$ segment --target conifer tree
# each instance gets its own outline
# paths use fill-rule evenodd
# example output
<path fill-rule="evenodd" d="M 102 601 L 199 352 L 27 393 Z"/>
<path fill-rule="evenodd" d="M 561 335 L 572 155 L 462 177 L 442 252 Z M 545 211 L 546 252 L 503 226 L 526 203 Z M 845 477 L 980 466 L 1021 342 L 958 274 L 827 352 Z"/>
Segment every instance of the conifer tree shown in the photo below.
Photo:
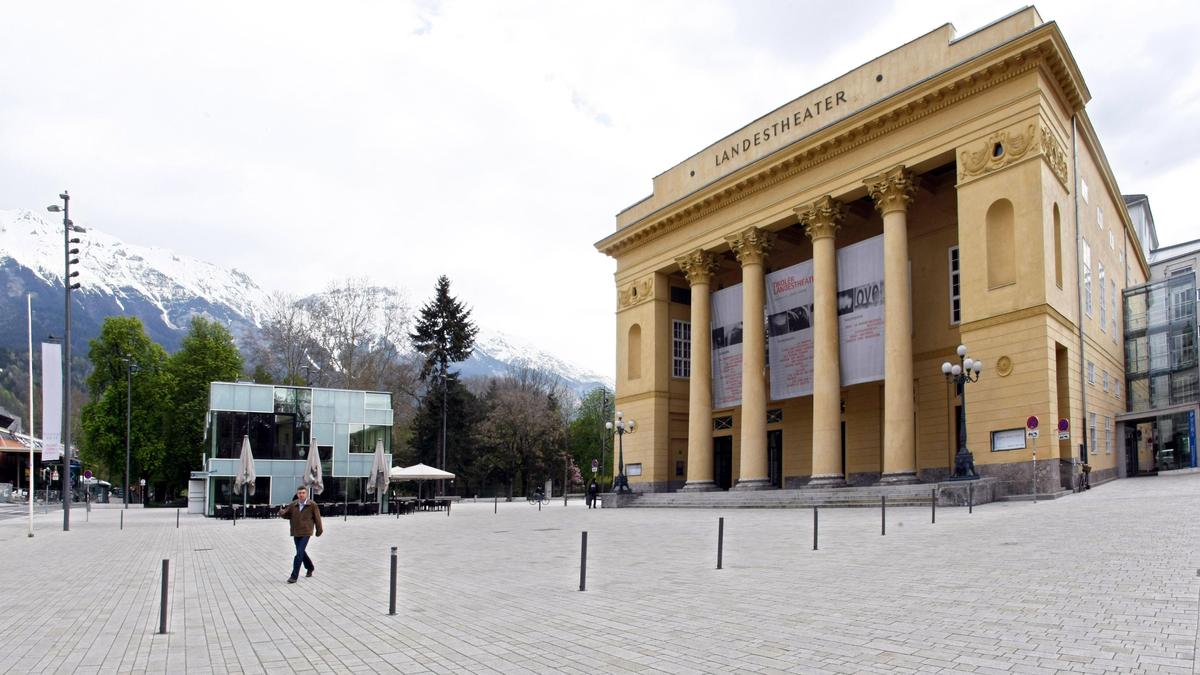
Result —
<path fill-rule="evenodd" d="M 435 287 L 435 297 L 420 309 L 414 332 L 410 335 L 414 348 L 425 357 L 419 376 L 422 382 L 428 384 L 427 395 L 432 394 L 442 397 L 441 413 L 442 421 L 439 442 L 438 468 L 446 469 L 446 402 L 449 380 L 458 377 L 450 369 L 453 364 L 466 360 L 472 353 L 478 328 L 470 319 L 471 310 L 450 294 L 450 281 L 446 275 L 438 277 Z"/>

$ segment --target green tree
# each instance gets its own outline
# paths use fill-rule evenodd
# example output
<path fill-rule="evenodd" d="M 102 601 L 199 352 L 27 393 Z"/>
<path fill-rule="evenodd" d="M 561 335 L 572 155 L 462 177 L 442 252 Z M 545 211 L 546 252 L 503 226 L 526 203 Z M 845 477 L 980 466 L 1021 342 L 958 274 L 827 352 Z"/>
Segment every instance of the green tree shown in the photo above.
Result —
<path fill-rule="evenodd" d="M 468 495 L 477 494 L 486 482 L 487 470 L 479 464 L 479 441 L 476 436 L 476 430 L 484 412 L 484 403 L 455 377 L 447 380 L 448 390 L 445 401 L 447 430 L 447 470 L 456 474 L 455 486 L 459 494 Z M 413 453 L 408 459 L 433 466 L 438 462 L 437 451 L 442 430 L 443 399 L 438 396 L 424 396 L 411 423 L 409 443 Z"/>
<path fill-rule="evenodd" d="M 199 469 L 204 446 L 210 386 L 213 381 L 235 381 L 243 370 L 243 360 L 228 330 L 218 323 L 197 316 L 192 322 L 179 350 L 165 364 L 173 382 L 168 429 L 169 442 L 161 471 L 157 477 L 167 488 L 167 494 L 173 495 L 185 487 L 191 470 Z"/>
<path fill-rule="evenodd" d="M 598 387 L 586 393 L 569 424 L 567 442 L 569 454 L 583 472 L 585 483 L 595 477 L 599 485 L 603 487 L 611 484 L 611 472 L 613 467 L 611 431 L 605 429 L 605 422 L 614 420 L 615 414 L 615 394 L 605 387 Z M 593 459 L 601 461 L 602 471 L 595 474 L 591 474 L 591 463 Z"/>
<path fill-rule="evenodd" d="M 466 360 L 472 353 L 478 328 L 470 319 L 471 310 L 450 294 L 450 280 L 442 274 L 435 284 L 435 298 L 421 308 L 414 332 L 409 335 L 415 349 L 425 358 L 418 378 L 427 385 L 425 399 L 432 395 L 441 397 L 441 429 L 438 434 L 440 452 L 437 467 L 445 469 L 447 454 L 447 402 L 450 379 L 457 376 L 449 370 L 451 365 Z"/>
<path fill-rule="evenodd" d="M 131 483 L 144 476 L 155 476 L 160 469 L 166 453 L 165 429 L 172 384 L 163 367 L 168 357 L 164 349 L 147 336 L 139 319 L 127 315 L 106 318 L 97 337 L 90 341 L 88 355 L 92 370 L 86 382 L 92 399 L 82 407 L 82 450 L 84 463 L 96 465 L 116 484 L 121 484 L 125 476 L 127 400 L 129 405 Z"/>

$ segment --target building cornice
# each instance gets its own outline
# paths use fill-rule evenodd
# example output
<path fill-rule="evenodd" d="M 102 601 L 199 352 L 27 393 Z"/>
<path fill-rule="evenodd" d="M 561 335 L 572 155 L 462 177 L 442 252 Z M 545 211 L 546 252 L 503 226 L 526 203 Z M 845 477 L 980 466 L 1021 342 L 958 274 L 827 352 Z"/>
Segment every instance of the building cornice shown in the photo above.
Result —
<path fill-rule="evenodd" d="M 805 172 L 822 163 L 851 151 L 992 87 L 1044 66 L 1057 83 L 1073 111 L 1081 109 L 1090 96 L 1057 26 L 1051 22 L 876 103 L 849 117 L 780 149 L 707 187 L 692 193 L 624 227 L 595 244 L 602 253 L 614 257 Z"/>

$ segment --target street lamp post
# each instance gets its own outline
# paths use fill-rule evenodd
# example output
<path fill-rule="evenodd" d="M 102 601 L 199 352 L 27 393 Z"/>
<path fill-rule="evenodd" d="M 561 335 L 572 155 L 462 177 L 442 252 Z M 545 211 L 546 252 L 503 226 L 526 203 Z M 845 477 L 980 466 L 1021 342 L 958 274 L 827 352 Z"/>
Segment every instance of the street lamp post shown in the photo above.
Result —
<path fill-rule="evenodd" d="M 79 254 L 79 249 L 71 246 L 80 243 L 79 239 L 70 237 L 72 232 L 85 232 L 83 228 L 75 226 L 69 217 L 69 193 L 65 191 L 59 195 L 63 203 L 61 208 L 56 204 L 47 207 L 48 211 L 54 213 L 63 212 L 64 269 L 64 312 L 65 332 L 63 358 L 63 431 L 62 435 L 64 467 L 63 490 L 63 530 L 70 531 L 71 479 L 71 436 L 70 395 L 71 352 L 71 291 L 79 288 L 79 284 L 72 280 L 78 276 L 78 271 L 72 271 L 72 266 L 79 264 L 79 259 L 71 256 Z"/>
<path fill-rule="evenodd" d="M 623 458 L 623 436 L 628 433 L 634 433 L 636 429 L 636 423 L 632 420 L 624 421 L 622 412 L 616 411 L 616 423 L 610 421 L 605 424 L 606 429 L 611 431 L 615 429 L 618 436 L 619 456 L 616 469 L 618 473 L 613 483 L 613 491 L 621 493 L 631 492 L 624 470 L 625 466 Z"/>
<path fill-rule="evenodd" d="M 131 444 L 131 377 L 133 372 L 138 372 L 139 366 L 128 355 L 120 359 L 126 364 L 127 376 L 127 392 L 126 401 L 127 405 L 126 416 L 126 437 L 125 472 L 123 490 L 124 509 L 128 509 L 129 503 L 130 452 Z"/>
<path fill-rule="evenodd" d="M 949 361 L 942 363 L 942 371 L 949 382 L 961 388 L 961 413 L 958 420 L 958 446 L 955 458 L 954 473 L 950 480 L 973 480 L 979 478 L 974 466 L 973 456 L 967 447 L 966 414 L 966 384 L 978 382 L 982 368 L 982 362 L 968 357 L 966 345 L 959 345 L 956 351 L 960 364 L 953 364 Z"/>

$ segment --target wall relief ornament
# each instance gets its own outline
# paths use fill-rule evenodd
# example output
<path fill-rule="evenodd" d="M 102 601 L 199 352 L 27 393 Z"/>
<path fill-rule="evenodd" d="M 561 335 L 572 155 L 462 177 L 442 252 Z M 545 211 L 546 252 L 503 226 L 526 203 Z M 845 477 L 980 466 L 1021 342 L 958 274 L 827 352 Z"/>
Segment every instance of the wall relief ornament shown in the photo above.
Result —
<path fill-rule="evenodd" d="M 716 272 L 718 265 L 715 255 L 702 249 L 697 249 L 685 255 L 677 257 L 676 261 L 692 286 L 699 284 L 709 284 Z"/>
<path fill-rule="evenodd" d="M 827 237 L 834 237 L 846 212 L 846 207 L 840 202 L 827 195 L 820 198 L 810 205 L 803 207 L 797 207 L 795 210 L 801 223 L 805 225 L 805 231 L 810 239 L 815 240 Z"/>
<path fill-rule="evenodd" d="M 1013 363 L 1010 357 L 1005 355 L 998 358 L 996 365 L 996 371 L 999 376 L 1006 377 L 1012 373 L 1013 367 Z"/>
<path fill-rule="evenodd" d="M 960 151 L 958 165 L 960 183 L 1010 165 L 1030 156 L 1040 154 L 1063 185 L 1067 186 L 1067 166 L 1066 155 L 1056 136 L 1043 124 L 1028 122 L 1022 127 L 995 132 L 973 147 L 978 149 L 965 149 Z"/>
<path fill-rule="evenodd" d="M 649 276 L 630 283 L 618 289 L 618 303 L 620 308 L 624 308 L 631 307 L 640 303 L 651 299 L 653 292 L 653 277 Z"/>

